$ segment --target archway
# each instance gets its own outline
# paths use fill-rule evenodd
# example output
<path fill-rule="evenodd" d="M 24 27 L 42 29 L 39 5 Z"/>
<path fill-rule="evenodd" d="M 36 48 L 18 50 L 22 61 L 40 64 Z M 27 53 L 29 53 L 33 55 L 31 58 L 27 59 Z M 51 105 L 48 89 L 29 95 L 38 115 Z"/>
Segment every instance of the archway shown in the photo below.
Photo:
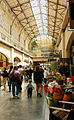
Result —
<path fill-rule="evenodd" d="M 66 49 L 66 57 L 69 58 L 70 58 L 70 50 L 72 43 L 74 40 L 74 33 L 73 31 L 68 41 L 68 43 Z"/>
<path fill-rule="evenodd" d="M 14 60 L 14 65 L 16 65 L 20 62 L 22 61 L 17 57 L 15 57 Z"/>
<path fill-rule="evenodd" d="M 8 59 L 4 54 L 0 52 L 0 69 L 3 70 L 3 68 L 8 66 Z"/>
<path fill-rule="evenodd" d="M 74 33 L 73 31 L 70 37 L 68 42 L 66 51 L 67 53 L 67 57 L 70 58 L 70 74 L 74 76 Z"/>

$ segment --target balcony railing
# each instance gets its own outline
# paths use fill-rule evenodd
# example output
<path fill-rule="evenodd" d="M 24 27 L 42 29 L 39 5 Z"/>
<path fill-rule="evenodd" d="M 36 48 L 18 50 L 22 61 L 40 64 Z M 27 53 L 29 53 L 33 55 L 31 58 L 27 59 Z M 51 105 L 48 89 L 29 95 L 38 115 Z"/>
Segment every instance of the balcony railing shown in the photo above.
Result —
<path fill-rule="evenodd" d="M 9 43 L 15 47 L 16 47 L 21 50 L 29 54 L 30 53 L 26 50 L 25 49 L 24 43 L 20 42 L 18 41 L 20 40 L 16 40 L 12 35 L 10 35 L 0 27 L 0 36 L 1 40 L 2 40 Z"/>

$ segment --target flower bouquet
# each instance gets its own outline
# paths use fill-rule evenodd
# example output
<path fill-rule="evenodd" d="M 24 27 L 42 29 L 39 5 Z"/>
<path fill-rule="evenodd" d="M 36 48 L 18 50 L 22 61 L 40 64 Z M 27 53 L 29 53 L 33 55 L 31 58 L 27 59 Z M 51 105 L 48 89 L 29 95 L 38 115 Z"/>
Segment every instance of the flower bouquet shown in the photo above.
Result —
<path fill-rule="evenodd" d="M 59 85 L 63 85 L 63 81 L 64 82 L 66 77 L 65 76 L 64 74 L 63 77 L 60 73 L 56 73 L 56 81 Z"/>

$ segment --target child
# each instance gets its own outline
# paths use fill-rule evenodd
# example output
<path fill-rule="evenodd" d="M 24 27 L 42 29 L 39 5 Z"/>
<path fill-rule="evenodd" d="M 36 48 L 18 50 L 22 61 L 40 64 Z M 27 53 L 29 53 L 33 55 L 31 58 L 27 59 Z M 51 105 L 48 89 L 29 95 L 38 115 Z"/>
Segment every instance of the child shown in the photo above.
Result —
<path fill-rule="evenodd" d="M 28 99 L 30 97 L 31 99 L 32 95 L 32 91 L 34 88 L 31 83 L 32 81 L 33 80 L 29 80 L 29 84 L 27 86 L 27 93 Z"/>

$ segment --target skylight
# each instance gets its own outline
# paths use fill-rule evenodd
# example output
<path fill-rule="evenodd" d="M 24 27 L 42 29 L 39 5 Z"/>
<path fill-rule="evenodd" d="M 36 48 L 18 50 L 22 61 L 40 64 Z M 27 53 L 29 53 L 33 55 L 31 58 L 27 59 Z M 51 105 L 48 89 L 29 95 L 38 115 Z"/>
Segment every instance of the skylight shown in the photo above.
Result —
<path fill-rule="evenodd" d="M 30 1 L 34 15 L 36 20 L 37 26 L 39 30 L 40 36 L 39 35 L 36 39 L 38 40 L 43 39 L 50 39 L 51 41 L 52 37 L 50 36 L 48 36 L 48 0 L 30 0 Z"/>

